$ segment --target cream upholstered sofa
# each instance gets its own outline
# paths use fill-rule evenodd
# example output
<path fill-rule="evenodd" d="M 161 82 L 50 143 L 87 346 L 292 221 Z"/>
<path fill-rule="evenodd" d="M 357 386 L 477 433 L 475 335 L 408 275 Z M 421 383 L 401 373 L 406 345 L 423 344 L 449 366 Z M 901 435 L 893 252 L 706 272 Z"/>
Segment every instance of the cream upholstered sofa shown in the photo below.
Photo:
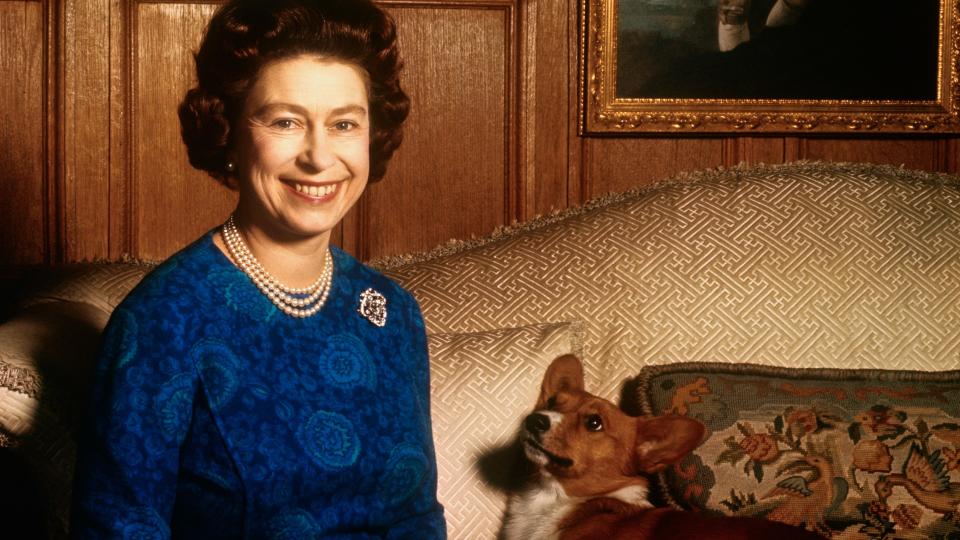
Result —
<path fill-rule="evenodd" d="M 512 443 L 520 418 L 532 407 L 543 371 L 553 357 L 572 352 L 585 359 L 587 388 L 612 399 L 634 401 L 630 384 L 644 366 L 683 362 L 750 363 L 785 369 L 801 367 L 941 371 L 960 368 L 960 178 L 886 166 L 814 162 L 703 171 L 590 202 L 582 207 L 498 231 L 484 239 L 452 243 L 435 251 L 374 262 L 415 294 L 423 307 L 431 349 L 433 416 L 440 477 L 439 496 L 446 509 L 450 538 L 495 538 L 508 490 L 517 484 L 519 455 Z M 118 263 L 76 266 L 54 272 L 25 298 L 17 314 L 0 327 L 0 420 L 7 463 L 18 463 L 26 494 L 18 504 L 40 503 L 44 509 L 33 517 L 53 537 L 64 536 L 77 412 L 97 335 L 117 302 L 151 267 Z M 879 476 L 892 471 L 860 465 L 836 473 L 849 487 L 849 501 L 872 502 Z M 756 434 L 738 422 L 744 438 L 801 441 L 802 431 Z M 749 458 L 759 483 L 765 457 L 745 451 L 724 454 L 727 460 Z M 889 507 L 909 517 L 924 508 L 916 500 L 893 504 Z M 898 521 L 895 513 L 883 518 L 888 528 L 919 530 L 914 522 Z M 874 530 L 850 526 L 843 537 L 870 538 Z M 832 416 L 818 412 L 816 432 L 828 433 Z M 798 445 L 788 451 L 806 455 L 813 444 Z M 723 491 L 719 473 L 712 492 Z M 863 419 L 858 428 L 877 427 Z"/>

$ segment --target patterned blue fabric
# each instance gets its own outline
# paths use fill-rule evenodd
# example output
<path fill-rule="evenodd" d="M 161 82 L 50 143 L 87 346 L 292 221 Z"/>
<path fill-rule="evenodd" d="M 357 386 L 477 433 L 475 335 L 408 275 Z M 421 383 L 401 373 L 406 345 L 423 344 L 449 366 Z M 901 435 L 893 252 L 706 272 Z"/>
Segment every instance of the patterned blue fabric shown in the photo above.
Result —
<path fill-rule="evenodd" d="M 75 538 L 163 539 L 168 538 L 332 539 L 403 538 L 427 539 L 446 538 L 442 509 L 436 499 L 437 476 L 429 413 L 429 377 L 425 331 L 419 308 L 411 295 L 389 280 L 334 248 L 335 278 L 326 305 L 313 317 L 298 320 L 279 311 L 213 244 L 211 232 L 155 269 L 116 309 L 104 334 L 92 389 L 90 423 L 80 440 L 72 528 Z M 357 312 L 360 294 L 370 287 L 387 297 L 387 325 L 380 329 Z"/>

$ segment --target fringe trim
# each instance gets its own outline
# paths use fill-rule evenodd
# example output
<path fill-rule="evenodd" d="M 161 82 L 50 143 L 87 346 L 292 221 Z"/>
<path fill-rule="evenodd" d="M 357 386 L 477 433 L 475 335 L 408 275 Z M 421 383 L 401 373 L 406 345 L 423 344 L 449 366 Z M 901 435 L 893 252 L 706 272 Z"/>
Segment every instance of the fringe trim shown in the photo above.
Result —
<path fill-rule="evenodd" d="M 889 176 L 899 179 L 936 185 L 960 186 L 960 177 L 951 174 L 908 169 L 903 166 L 850 162 L 801 161 L 770 165 L 761 163 L 748 165 L 744 163 L 728 168 L 720 167 L 689 172 L 682 172 L 673 177 L 650 184 L 636 187 L 624 192 L 606 194 L 590 200 L 579 206 L 556 211 L 548 215 L 538 216 L 527 222 L 501 226 L 487 236 L 462 240 L 453 239 L 435 248 L 422 252 L 382 257 L 365 263 L 381 271 L 387 271 L 411 264 L 423 263 L 484 246 L 550 225 L 600 208 L 679 186 L 720 181 L 738 181 L 758 175 L 808 173 Z"/>
<path fill-rule="evenodd" d="M 11 365 L 4 362 L 0 361 L 0 386 L 35 399 L 40 395 L 42 387 L 42 380 L 34 371 L 20 367 Z"/>
<path fill-rule="evenodd" d="M 0 427 L 0 448 L 14 448 L 20 446 L 21 441 L 16 437 Z"/>

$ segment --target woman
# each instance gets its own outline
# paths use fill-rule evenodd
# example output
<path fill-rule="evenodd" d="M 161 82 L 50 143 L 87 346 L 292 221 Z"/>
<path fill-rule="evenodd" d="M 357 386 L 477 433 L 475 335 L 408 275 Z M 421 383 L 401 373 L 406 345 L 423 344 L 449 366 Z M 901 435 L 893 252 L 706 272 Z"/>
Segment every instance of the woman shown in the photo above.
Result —
<path fill-rule="evenodd" d="M 92 395 L 92 421 L 81 443 L 75 492 L 73 532 L 76 537 L 197 538 L 444 538 L 443 512 L 436 499 L 436 470 L 430 425 L 428 369 L 424 327 L 417 303 L 399 286 L 329 245 L 331 232 L 370 182 L 382 179 L 388 160 L 399 142 L 409 103 L 398 82 L 400 66 L 393 21 L 368 0 L 303 0 L 276 2 L 233 0 L 217 10 L 196 56 L 198 83 L 180 106 L 182 132 L 192 164 L 240 191 L 237 208 L 227 222 L 160 265 L 117 307 L 105 332 Z"/>

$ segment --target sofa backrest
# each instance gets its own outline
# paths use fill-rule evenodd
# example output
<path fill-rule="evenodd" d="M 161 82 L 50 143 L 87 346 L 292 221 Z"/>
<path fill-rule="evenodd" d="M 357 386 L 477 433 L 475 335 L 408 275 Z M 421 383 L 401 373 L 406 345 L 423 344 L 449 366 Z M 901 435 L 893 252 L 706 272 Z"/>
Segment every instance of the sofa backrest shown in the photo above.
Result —
<path fill-rule="evenodd" d="M 612 398 L 626 377 L 634 376 L 642 365 L 686 361 L 745 362 L 791 367 L 864 367 L 933 370 L 960 368 L 960 181 L 956 177 L 865 164 L 801 163 L 779 166 L 740 167 L 697 174 L 593 202 L 580 209 L 540 219 L 471 243 L 447 246 L 428 255 L 380 261 L 385 272 L 413 292 L 421 304 L 429 333 L 466 332 L 562 321 L 583 321 L 585 360 L 602 369 L 603 393 Z"/>

